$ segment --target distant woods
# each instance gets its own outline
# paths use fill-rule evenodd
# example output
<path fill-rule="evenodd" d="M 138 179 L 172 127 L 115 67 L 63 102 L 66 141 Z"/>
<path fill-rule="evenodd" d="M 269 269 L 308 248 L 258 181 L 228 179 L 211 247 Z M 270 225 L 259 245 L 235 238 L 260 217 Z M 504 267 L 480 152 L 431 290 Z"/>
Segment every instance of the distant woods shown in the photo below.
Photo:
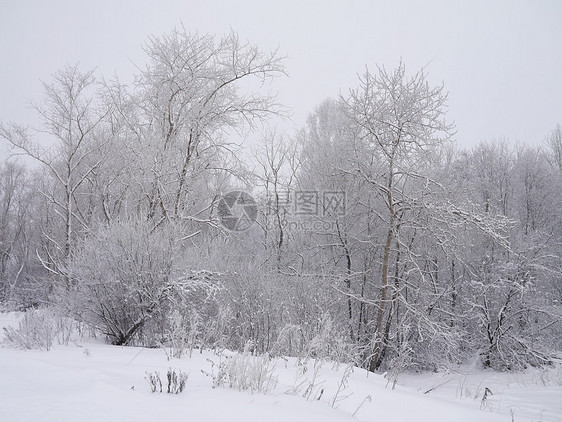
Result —
<path fill-rule="evenodd" d="M 454 144 L 455 129 L 446 116 L 447 94 L 443 86 L 431 87 L 423 71 L 412 73 L 402 63 L 394 69 L 367 69 L 348 93 L 321 103 L 310 114 L 306 125 L 289 135 L 269 129 L 284 112 L 267 85 L 271 79 L 286 75 L 282 57 L 240 40 L 234 32 L 222 38 L 189 33 L 182 29 L 149 39 L 145 46 L 147 62 L 130 86 L 69 65 L 44 84 L 44 96 L 34 105 L 43 125 L 37 128 L 0 122 L 0 137 L 17 153 L 32 157 L 41 165 L 32 171 L 10 159 L 0 165 L 0 303 L 4 310 L 51 307 L 89 325 L 112 343 L 151 346 L 184 343 L 186 347 L 243 349 L 250 340 L 257 351 L 280 355 L 313 356 L 355 363 L 371 370 L 437 369 L 443 366 L 477 360 L 485 367 L 512 369 L 549 364 L 560 354 L 562 279 L 562 139 L 560 124 L 536 148 L 495 139 L 464 150 Z M 258 205 L 258 218 L 248 230 L 234 233 L 222 226 L 217 206 L 223 194 L 233 190 L 247 191 Z M 250 153 L 232 140 L 232 133 L 260 139 Z M 41 147 L 44 134 L 56 143 L 51 147 Z"/>

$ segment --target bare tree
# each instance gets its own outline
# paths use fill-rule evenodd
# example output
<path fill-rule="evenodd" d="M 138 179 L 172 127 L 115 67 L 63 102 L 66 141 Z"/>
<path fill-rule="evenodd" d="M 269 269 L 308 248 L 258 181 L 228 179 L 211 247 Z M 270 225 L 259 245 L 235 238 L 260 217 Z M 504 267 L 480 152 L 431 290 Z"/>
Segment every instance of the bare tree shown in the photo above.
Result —
<path fill-rule="evenodd" d="M 276 269 L 281 270 L 282 250 L 287 241 L 286 226 L 291 209 L 291 199 L 296 183 L 295 179 L 299 166 L 297 143 L 285 139 L 273 133 L 265 136 L 259 150 L 254 153 L 259 169 L 254 173 L 265 191 L 263 221 L 260 221 L 264 232 L 264 246 L 266 250 L 270 248 L 270 240 L 276 256 Z"/>
<path fill-rule="evenodd" d="M 562 171 L 562 129 L 560 124 L 557 124 L 556 128 L 546 137 L 546 143 L 548 148 L 550 149 L 549 160 L 561 173 Z"/>
<path fill-rule="evenodd" d="M 200 210 L 194 210 L 193 203 L 198 198 L 193 190 L 206 184 L 202 176 L 210 177 L 213 172 L 232 171 L 225 163 L 236 157 L 236 144 L 226 140 L 226 134 L 257 122 L 280 110 L 273 95 L 260 92 L 261 86 L 270 79 L 283 74 L 282 58 L 275 52 L 264 54 L 256 46 L 245 43 L 234 33 L 220 39 L 208 35 L 190 34 L 182 27 L 160 37 L 151 37 L 145 48 L 149 63 L 136 79 L 133 91 L 127 92 L 117 83 L 107 84 L 107 90 L 129 131 L 128 140 L 130 171 L 136 178 L 136 183 L 146 199 L 144 207 L 148 217 L 158 225 L 165 221 L 181 219 L 194 220 Z M 242 83 L 246 89 L 240 90 Z"/>
<path fill-rule="evenodd" d="M 375 75 L 366 70 L 357 89 L 351 91 L 346 101 L 348 117 L 358 126 L 358 137 L 368 151 L 377 157 L 379 163 L 376 175 L 359 168 L 362 173 L 384 198 L 387 215 L 383 218 L 387 228 L 383 250 L 380 295 L 374 333 L 374 351 L 369 366 L 372 371 L 379 366 L 383 342 L 384 318 L 388 301 L 389 273 L 392 245 L 397 234 L 400 217 L 404 211 L 406 195 L 403 188 L 410 180 L 419 177 L 414 171 L 419 157 L 435 146 L 440 145 L 450 139 L 454 127 L 445 121 L 444 116 L 447 96 L 441 87 L 431 88 L 422 70 L 412 77 L 407 77 L 404 64 L 400 65 L 390 73 L 382 66 Z"/>
<path fill-rule="evenodd" d="M 27 251 L 28 232 L 30 223 L 28 196 L 29 185 L 26 171 L 24 167 L 12 162 L 6 162 L 0 169 L 0 303 L 9 300 L 15 287 L 16 287 L 28 260 Z"/>
<path fill-rule="evenodd" d="M 103 161 L 103 154 L 99 154 L 103 144 L 94 134 L 105 114 L 97 108 L 93 97 L 94 77 L 91 71 L 82 73 L 77 65 L 66 67 L 54 74 L 52 83 L 43 83 L 45 94 L 43 102 L 33 105 L 43 120 L 42 128 L 37 131 L 55 144 L 51 147 L 42 147 L 32 140 L 32 130 L 23 126 L 14 124 L 0 126 L 0 136 L 8 141 L 17 153 L 28 155 L 47 168 L 56 185 L 56 190 L 51 192 L 42 192 L 55 207 L 56 212 L 62 220 L 62 240 L 57 233 L 44 233 L 54 246 L 55 255 L 49 255 L 44 261 L 45 266 L 54 272 L 60 272 L 59 264 L 71 255 L 76 230 L 86 228 L 88 224 L 79 206 L 80 202 L 77 197 L 79 190 L 86 180 Z M 92 159 L 96 151 L 96 159 Z"/>

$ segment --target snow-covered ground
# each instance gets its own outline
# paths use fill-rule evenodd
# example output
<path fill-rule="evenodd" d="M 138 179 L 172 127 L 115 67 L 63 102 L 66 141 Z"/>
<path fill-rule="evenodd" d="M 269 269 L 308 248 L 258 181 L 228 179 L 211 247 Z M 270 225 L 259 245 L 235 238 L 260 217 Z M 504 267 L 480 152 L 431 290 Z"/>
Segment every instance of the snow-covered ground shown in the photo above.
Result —
<path fill-rule="evenodd" d="M 166 350 L 111 346 L 85 340 L 68 346 L 55 345 L 50 351 L 22 351 L 0 347 L 0 421 L 161 421 L 308 421 L 448 421 L 562 421 L 562 370 L 556 369 L 513 374 L 471 370 L 446 374 L 400 375 L 395 388 L 381 375 L 370 374 L 361 369 L 311 361 L 304 365 L 295 359 L 276 359 L 271 362 L 277 382 L 274 389 L 267 394 L 238 391 L 224 387 L 212 388 L 213 380 L 203 372 L 212 373 L 211 361 L 218 363 L 221 358 L 211 352 L 194 352 L 192 356 L 168 360 Z M 170 367 L 189 374 L 185 390 L 180 394 L 152 393 L 145 377 L 147 372 L 158 371 L 164 380 Z M 0 314 L 0 328 L 15 321 L 15 315 Z M 492 392 L 482 401 L 486 387 Z"/>

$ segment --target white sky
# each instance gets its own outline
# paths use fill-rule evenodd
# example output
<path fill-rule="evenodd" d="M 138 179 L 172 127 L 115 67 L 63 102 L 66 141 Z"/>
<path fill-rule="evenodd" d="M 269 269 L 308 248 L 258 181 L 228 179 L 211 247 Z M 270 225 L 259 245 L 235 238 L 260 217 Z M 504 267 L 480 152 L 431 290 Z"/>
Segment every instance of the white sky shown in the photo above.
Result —
<path fill-rule="evenodd" d="M 302 126 L 309 112 L 324 99 L 357 85 L 357 76 L 367 65 L 373 70 L 378 63 L 393 68 L 402 58 L 410 74 L 425 66 L 433 84 L 444 83 L 449 93 L 449 120 L 456 121 L 458 142 L 468 147 L 482 140 L 505 137 L 509 140 L 537 144 L 562 120 L 562 0 L 514 1 L 305 1 L 281 0 L 201 2 L 188 0 L 136 1 L 30 1 L 0 0 L 0 120 L 35 124 L 36 118 L 28 105 L 30 99 L 40 99 L 41 93 L 40 80 L 49 81 L 51 74 L 68 63 L 80 62 L 84 70 L 94 68 L 108 76 L 115 72 L 126 81 L 135 71 L 134 64 L 143 67 L 145 59 L 141 47 L 149 35 L 160 35 L 182 22 L 188 30 L 223 35 L 233 28 L 241 37 L 268 50 L 278 47 L 287 57 L 286 66 L 290 77 L 274 83 L 281 102 L 293 109 L 295 123 Z M 0 159 L 6 155 L 0 148 Z"/>

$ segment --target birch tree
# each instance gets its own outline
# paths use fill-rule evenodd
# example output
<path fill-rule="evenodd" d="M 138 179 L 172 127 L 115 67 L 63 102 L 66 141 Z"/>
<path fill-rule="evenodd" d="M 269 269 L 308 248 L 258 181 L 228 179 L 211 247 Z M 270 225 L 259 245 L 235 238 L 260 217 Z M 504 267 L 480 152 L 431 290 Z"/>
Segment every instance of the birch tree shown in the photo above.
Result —
<path fill-rule="evenodd" d="M 37 161 L 47 169 L 56 186 L 53 192 L 41 192 L 53 205 L 61 223 L 60 228 L 61 236 L 57 233 L 44 233 L 54 247 L 54 254 L 43 258 L 45 266 L 52 272 L 60 274 L 60 264 L 69 258 L 73 248 L 76 232 L 87 227 L 88 223 L 79 205 L 78 194 L 85 181 L 103 161 L 103 155 L 99 155 L 102 146 L 94 133 L 104 118 L 104 112 L 98 109 L 95 103 L 93 90 L 95 81 L 92 71 L 82 73 L 76 65 L 67 67 L 55 73 L 51 83 L 44 83 L 44 99 L 40 102 L 33 105 L 42 120 L 42 127 L 34 130 L 25 126 L 14 124 L 0 125 L 0 136 L 8 141 L 16 153 L 28 155 Z M 42 146 L 31 137 L 34 132 L 40 134 L 54 144 L 50 147 Z M 96 160 L 90 160 L 96 150 Z"/>
<path fill-rule="evenodd" d="M 380 285 L 380 294 L 377 305 L 378 309 L 373 337 L 374 348 L 368 369 L 374 370 L 380 365 L 384 328 L 384 316 L 387 310 L 389 285 L 389 275 L 392 246 L 400 226 L 400 219 L 408 205 L 405 187 L 412 179 L 417 179 L 416 164 L 421 156 L 431 149 L 449 140 L 454 127 L 445 121 L 446 102 L 447 96 L 442 87 L 431 87 L 423 70 L 411 77 L 407 77 L 405 67 L 402 63 L 390 73 L 382 66 L 375 75 L 366 70 L 360 80 L 359 87 L 351 91 L 346 101 L 348 116 L 358 128 L 358 137 L 363 144 L 366 150 L 377 157 L 378 165 L 375 173 L 358 168 L 361 173 L 383 198 L 386 208 L 386 215 L 382 217 L 386 228 L 381 266 Z"/>

